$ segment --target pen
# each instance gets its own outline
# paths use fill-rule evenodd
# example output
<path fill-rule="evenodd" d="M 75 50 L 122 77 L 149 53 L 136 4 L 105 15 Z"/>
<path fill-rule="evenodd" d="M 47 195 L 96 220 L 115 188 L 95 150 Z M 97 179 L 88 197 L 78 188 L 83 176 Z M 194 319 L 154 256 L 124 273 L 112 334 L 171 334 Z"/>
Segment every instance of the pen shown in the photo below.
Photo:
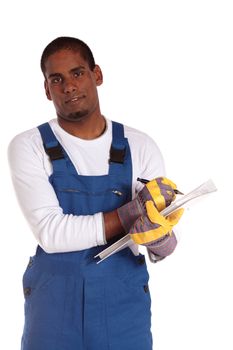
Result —
<path fill-rule="evenodd" d="M 144 184 L 146 184 L 150 181 L 142 178 L 137 178 L 137 181 L 139 181 Z M 174 189 L 175 194 L 185 195 L 183 194 L 185 193 L 183 193 L 177 189 Z"/>

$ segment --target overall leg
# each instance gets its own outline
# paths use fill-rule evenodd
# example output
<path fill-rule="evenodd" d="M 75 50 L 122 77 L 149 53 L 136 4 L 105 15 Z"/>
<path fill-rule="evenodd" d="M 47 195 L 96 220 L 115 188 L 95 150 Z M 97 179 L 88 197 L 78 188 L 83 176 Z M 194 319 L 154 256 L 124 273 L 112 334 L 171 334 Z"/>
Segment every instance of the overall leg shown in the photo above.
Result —
<path fill-rule="evenodd" d="M 74 274 L 70 274 L 68 269 L 66 274 L 62 272 L 54 271 L 50 267 L 49 262 L 47 266 L 44 260 L 42 269 L 36 258 L 35 261 L 27 269 L 24 275 L 23 281 L 25 297 L 25 323 L 21 346 L 21 350 L 83 350 L 82 324 L 83 324 L 82 318 L 83 310 L 82 306 L 83 284 L 82 279 L 78 279 Z"/>

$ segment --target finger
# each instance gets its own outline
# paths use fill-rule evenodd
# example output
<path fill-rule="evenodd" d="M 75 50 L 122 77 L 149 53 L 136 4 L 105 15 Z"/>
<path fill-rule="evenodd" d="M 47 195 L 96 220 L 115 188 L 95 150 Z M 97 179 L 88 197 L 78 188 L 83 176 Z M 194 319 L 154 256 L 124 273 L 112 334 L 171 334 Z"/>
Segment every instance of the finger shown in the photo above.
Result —
<path fill-rule="evenodd" d="M 144 232 L 142 232 L 130 233 L 131 239 L 137 244 L 145 244 L 158 239 L 162 237 L 167 234 L 168 231 L 162 226 L 159 226 L 155 228 L 150 228 L 152 229 Z"/>
<path fill-rule="evenodd" d="M 166 206 L 166 200 L 164 196 L 165 195 L 161 193 L 161 188 L 160 188 L 156 179 L 154 179 L 146 184 L 146 186 L 149 192 L 155 203 L 157 208 L 159 211 L 163 210 Z"/>
<path fill-rule="evenodd" d="M 147 201 L 146 204 L 146 208 L 147 214 L 149 219 L 152 223 L 162 225 L 160 226 L 168 227 L 168 223 L 165 217 L 164 217 L 159 213 L 154 204 L 153 201 Z"/>
<path fill-rule="evenodd" d="M 172 226 L 176 225 L 179 221 L 184 212 L 184 208 L 181 208 L 177 210 L 170 214 L 167 218 L 167 219 L 170 223 Z"/>
<path fill-rule="evenodd" d="M 162 195 L 164 196 L 166 202 L 166 206 L 167 206 L 172 202 L 170 201 L 174 201 L 176 197 L 176 192 L 174 191 L 178 189 L 177 188 L 176 184 L 169 179 L 165 178 L 160 178 L 159 183 Z"/>
<path fill-rule="evenodd" d="M 159 177 L 152 180 L 146 184 L 146 186 L 152 197 L 155 203 L 158 210 L 161 211 L 166 207 L 176 198 L 176 193 L 175 195 L 174 189 L 176 189 L 176 184 L 175 184 L 170 180 L 166 178 L 162 177 Z"/>
<path fill-rule="evenodd" d="M 169 186 L 174 190 L 178 188 L 177 187 L 176 184 L 169 179 L 165 177 L 161 177 L 161 183 Z"/>

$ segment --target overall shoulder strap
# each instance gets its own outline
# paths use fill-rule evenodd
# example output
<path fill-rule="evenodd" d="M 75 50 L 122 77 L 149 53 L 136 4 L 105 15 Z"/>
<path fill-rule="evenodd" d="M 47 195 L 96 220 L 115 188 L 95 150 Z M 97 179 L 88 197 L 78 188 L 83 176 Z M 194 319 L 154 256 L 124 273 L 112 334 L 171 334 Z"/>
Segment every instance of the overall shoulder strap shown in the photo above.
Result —
<path fill-rule="evenodd" d="M 110 150 L 109 167 L 109 175 L 118 175 L 124 178 L 125 183 L 126 182 L 131 194 L 132 178 L 132 164 L 130 148 L 128 142 L 127 138 L 125 138 L 124 131 L 124 126 L 121 124 L 116 122 L 112 122 L 112 142 Z"/>
<path fill-rule="evenodd" d="M 59 172 L 63 171 L 67 171 L 67 169 L 71 170 L 76 172 L 73 165 L 64 149 L 59 142 L 53 132 L 50 125 L 47 122 L 43 124 L 38 126 L 43 142 L 43 144 L 45 151 L 48 155 L 50 159 L 53 166 L 53 171 L 59 171 Z"/>
<path fill-rule="evenodd" d="M 122 124 L 116 122 L 112 122 L 112 142 L 110 150 L 110 156 L 109 163 L 116 163 L 123 164 L 125 159 L 126 153 L 127 139 L 125 139 L 124 134 L 124 128 Z"/>
<path fill-rule="evenodd" d="M 49 156 L 51 161 L 52 161 L 65 158 L 64 157 L 64 154 L 62 146 L 60 144 L 54 134 L 49 124 L 50 123 L 45 123 L 37 127 L 39 130 L 42 138 L 45 151 Z"/>

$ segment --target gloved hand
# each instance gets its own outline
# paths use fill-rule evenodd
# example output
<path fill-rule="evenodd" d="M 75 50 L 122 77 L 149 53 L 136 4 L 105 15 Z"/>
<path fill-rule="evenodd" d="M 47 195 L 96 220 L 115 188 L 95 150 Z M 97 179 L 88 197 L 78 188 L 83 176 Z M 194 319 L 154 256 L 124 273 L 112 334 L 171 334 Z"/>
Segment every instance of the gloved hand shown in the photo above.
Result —
<path fill-rule="evenodd" d="M 133 241 L 137 244 L 146 246 L 149 250 L 160 257 L 164 257 L 170 255 L 174 250 L 177 244 L 176 238 L 172 230 L 174 226 L 178 223 L 184 211 L 183 208 L 177 210 L 166 217 L 166 218 L 161 215 L 160 214 L 152 201 L 148 201 L 146 204 L 147 215 L 142 216 L 138 218 L 132 226 L 129 232 Z"/>
<path fill-rule="evenodd" d="M 158 211 L 160 211 L 167 207 L 174 200 L 176 196 L 174 190 L 177 189 L 176 185 L 170 180 L 164 177 L 159 177 L 148 182 L 138 194 L 135 199 L 127 203 L 121 207 L 117 209 L 118 214 L 121 224 L 127 234 L 130 228 L 137 218 L 141 216 L 146 214 L 146 210 L 145 205 L 146 201 L 152 200 Z"/>

